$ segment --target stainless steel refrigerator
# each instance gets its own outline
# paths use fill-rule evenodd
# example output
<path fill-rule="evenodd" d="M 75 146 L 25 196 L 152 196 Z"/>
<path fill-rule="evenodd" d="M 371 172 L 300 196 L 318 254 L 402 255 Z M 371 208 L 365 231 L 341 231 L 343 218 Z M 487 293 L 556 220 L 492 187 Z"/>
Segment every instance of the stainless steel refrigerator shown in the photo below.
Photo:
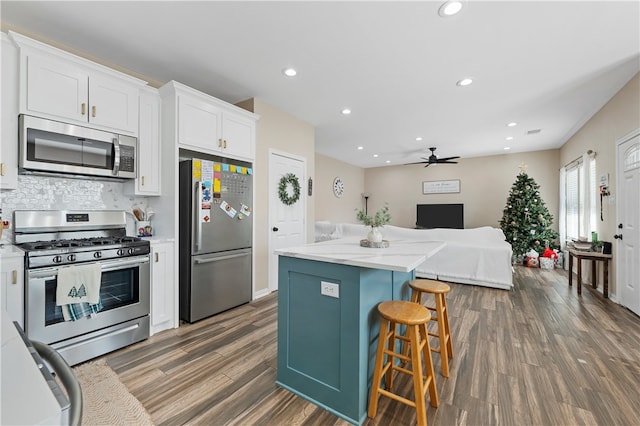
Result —
<path fill-rule="evenodd" d="M 179 162 L 179 277 L 180 319 L 189 322 L 194 322 L 245 303 L 251 300 L 252 278 L 252 164 L 219 157 L 210 156 L 206 159 L 192 159 Z"/>

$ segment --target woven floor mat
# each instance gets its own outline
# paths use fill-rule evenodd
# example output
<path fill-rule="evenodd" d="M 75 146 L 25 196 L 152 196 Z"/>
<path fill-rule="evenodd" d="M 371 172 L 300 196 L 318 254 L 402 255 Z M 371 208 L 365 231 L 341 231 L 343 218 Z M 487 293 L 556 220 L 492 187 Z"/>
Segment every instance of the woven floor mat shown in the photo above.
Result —
<path fill-rule="evenodd" d="M 102 425 L 153 425 L 151 418 L 142 405 L 127 389 L 125 385 L 120 381 L 117 375 L 107 364 L 105 358 L 85 363 L 73 368 L 75 374 L 81 386 L 83 395 L 83 413 L 82 424 L 87 426 Z"/>

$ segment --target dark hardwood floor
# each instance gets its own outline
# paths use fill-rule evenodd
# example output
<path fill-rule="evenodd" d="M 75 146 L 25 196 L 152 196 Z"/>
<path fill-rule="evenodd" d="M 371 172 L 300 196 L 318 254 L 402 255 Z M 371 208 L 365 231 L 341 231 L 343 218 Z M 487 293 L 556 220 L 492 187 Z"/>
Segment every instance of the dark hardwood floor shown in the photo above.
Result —
<path fill-rule="evenodd" d="M 566 271 L 531 269 L 516 267 L 513 292 L 451 283 L 452 290 L 447 297 L 454 350 L 449 379 L 441 376 L 439 354 L 433 354 L 440 405 L 437 409 L 428 405 L 427 420 L 433 425 L 640 425 L 640 318 L 588 286 L 584 286 L 582 296 L 577 296 L 575 285 L 569 289 Z M 204 424 L 209 425 L 348 425 L 345 421 L 276 386 L 276 347 L 277 297 L 272 295 L 200 322 L 160 333 L 143 342 L 107 355 L 107 361 L 130 391 L 144 405 L 157 425 Z M 382 396 L 377 417 L 366 421 L 366 425 L 415 425 L 414 409 Z M 406 395 L 412 395 L 412 384 L 402 376 L 396 383 Z"/>

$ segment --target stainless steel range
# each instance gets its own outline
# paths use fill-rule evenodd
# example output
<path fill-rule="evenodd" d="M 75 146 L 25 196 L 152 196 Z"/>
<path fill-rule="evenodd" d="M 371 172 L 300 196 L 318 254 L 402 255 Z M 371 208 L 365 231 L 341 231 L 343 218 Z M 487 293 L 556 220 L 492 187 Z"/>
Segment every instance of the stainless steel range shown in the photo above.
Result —
<path fill-rule="evenodd" d="M 36 211 L 16 210 L 14 214 L 14 242 L 25 251 L 25 326 L 27 338 L 52 345 L 71 366 L 147 338 L 149 334 L 150 288 L 150 243 L 139 238 L 126 236 L 126 219 L 124 211 Z M 63 313 L 64 306 L 59 306 L 56 299 L 59 272 L 64 270 L 66 276 L 73 267 L 97 263 L 100 267 L 99 302 L 87 312 L 86 306 L 78 308 L 83 314 L 73 320 Z"/>

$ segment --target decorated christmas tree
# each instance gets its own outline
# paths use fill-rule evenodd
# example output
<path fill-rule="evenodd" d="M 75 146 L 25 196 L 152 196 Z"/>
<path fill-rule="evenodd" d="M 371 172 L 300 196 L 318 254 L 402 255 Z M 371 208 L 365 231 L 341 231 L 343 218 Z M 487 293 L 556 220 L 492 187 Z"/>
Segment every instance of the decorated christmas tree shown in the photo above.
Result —
<path fill-rule="evenodd" d="M 500 224 L 508 242 L 512 245 L 513 255 L 520 256 L 533 249 L 541 254 L 547 246 L 553 248 L 557 246 L 555 241 L 558 237 L 558 233 L 551 228 L 553 218 L 540 196 L 539 185 L 525 172 L 526 166 L 523 165 L 510 191 Z"/>

